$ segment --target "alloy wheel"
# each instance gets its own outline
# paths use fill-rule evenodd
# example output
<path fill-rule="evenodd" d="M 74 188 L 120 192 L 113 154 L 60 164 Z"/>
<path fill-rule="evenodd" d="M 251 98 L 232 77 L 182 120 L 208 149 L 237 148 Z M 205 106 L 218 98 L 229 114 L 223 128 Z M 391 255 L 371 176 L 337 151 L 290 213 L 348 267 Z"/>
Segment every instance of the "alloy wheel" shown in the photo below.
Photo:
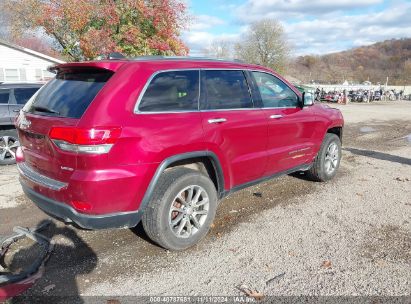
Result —
<path fill-rule="evenodd" d="M 206 221 L 209 209 L 209 197 L 206 191 L 201 186 L 195 185 L 190 185 L 179 192 L 170 206 L 169 215 L 169 225 L 174 235 L 179 238 L 188 238 L 197 233 Z"/>
<path fill-rule="evenodd" d="M 0 138 L 0 161 L 4 162 L 5 161 L 11 161 L 15 160 L 15 155 L 16 151 L 19 146 L 19 142 L 18 139 L 12 136 L 3 136 L 1 137 Z"/>
<path fill-rule="evenodd" d="M 328 175 L 333 174 L 336 169 L 338 165 L 339 159 L 339 150 L 338 145 L 334 142 L 333 142 L 328 146 L 327 151 L 325 157 L 325 169 Z"/>

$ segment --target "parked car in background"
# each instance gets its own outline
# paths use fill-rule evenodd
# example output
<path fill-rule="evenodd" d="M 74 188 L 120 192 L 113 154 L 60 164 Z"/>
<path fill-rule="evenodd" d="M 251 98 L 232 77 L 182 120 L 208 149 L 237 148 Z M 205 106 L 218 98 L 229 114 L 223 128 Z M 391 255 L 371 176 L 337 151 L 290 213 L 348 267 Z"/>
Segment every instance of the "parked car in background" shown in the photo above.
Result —
<path fill-rule="evenodd" d="M 38 83 L 0 83 L 0 165 L 6 165 L 15 163 L 15 153 L 19 144 L 17 132 L 14 126 L 14 120 L 20 110 L 26 103 L 38 90 L 43 85 Z"/>
<path fill-rule="evenodd" d="M 377 89 L 374 93 L 373 101 L 380 101 L 381 99 L 381 92 L 378 90 Z"/>
<path fill-rule="evenodd" d="M 322 104 L 315 104 L 311 93 L 303 94 L 272 70 L 260 66 L 219 60 L 183 58 L 152 58 L 125 59 L 63 64 L 55 67 L 57 75 L 30 100 L 20 113 L 16 122 L 21 143 L 16 156 L 22 187 L 27 196 L 42 210 L 58 219 L 89 229 L 135 227 L 141 220 L 147 234 L 153 241 L 167 249 L 180 250 L 192 246 L 206 235 L 214 219 L 219 201 L 231 193 L 281 175 L 304 170 L 315 181 L 328 181 L 336 175 L 341 159 L 341 142 L 344 122 L 340 111 Z"/>

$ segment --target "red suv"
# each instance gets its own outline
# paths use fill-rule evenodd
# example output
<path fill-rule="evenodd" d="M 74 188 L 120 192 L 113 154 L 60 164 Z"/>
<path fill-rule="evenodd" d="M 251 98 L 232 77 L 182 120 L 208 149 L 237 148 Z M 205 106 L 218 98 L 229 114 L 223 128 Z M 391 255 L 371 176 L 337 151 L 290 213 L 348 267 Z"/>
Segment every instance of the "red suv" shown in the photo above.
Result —
<path fill-rule="evenodd" d="M 21 145 L 16 155 L 24 192 L 44 212 L 64 221 L 89 229 L 134 227 L 142 220 L 146 232 L 151 239 L 165 248 L 177 250 L 189 247 L 206 235 L 213 220 L 219 200 L 233 192 L 277 176 L 305 170 L 314 180 L 325 181 L 334 177 L 340 164 L 343 118 L 339 110 L 313 103 L 312 94 L 302 94 L 278 74 L 267 68 L 242 63 L 205 59 L 175 58 L 151 58 L 127 59 L 63 64 L 55 67 L 56 77 L 36 93 L 22 110 L 16 122 Z"/>

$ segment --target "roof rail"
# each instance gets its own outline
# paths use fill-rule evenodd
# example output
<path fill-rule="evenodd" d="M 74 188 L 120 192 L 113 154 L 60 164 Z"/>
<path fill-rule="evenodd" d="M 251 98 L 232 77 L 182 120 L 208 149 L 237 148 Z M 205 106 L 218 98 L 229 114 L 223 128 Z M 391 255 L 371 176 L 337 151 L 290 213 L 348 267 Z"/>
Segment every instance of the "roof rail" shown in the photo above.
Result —
<path fill-rule="evenodd" d="M 140 56 L 132 58 L 129 59 L 137 61 L 160 60 L 183 60 L 204 61 L 208 61 L 227 62 L 232 62 L 245 63 L 244 61 L 237 59 L 227 59 L 208 57 L 187 56 L 162 56 L 155 55 L 151 56 Z"/>

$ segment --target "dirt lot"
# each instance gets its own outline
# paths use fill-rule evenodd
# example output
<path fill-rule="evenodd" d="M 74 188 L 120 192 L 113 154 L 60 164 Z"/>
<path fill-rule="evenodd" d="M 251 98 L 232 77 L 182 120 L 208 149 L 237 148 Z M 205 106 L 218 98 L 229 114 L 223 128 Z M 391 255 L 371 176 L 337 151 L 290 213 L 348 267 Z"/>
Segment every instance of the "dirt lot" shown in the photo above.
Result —
<path fill-rule="evenodd" d="M 149 242 L 141 227 L 130 230 L 84 231 L 57 223 L 47 233 L 57 243 L 44 275 L 18 302 L 31 301 L 33 296 L 72 296 L 70 302 L 92 299 L 85 296 L 156 295 L 242 295 L 237 286 L 245 285 L 266 295 L 398 296 L 411 294 L 411 102 L 339 105 L 346 119 L 343 147 L 343 160 L 337 178 L 327 184 L 308 182 L 303 175 L 286 176 L 232 195 L 221 203 L 213 229 L 201 244 L 184 252 L 168 252 Z M 9 233 L 14 225 L 34 226 L 46 217 L 24 198 L 18 185 L 15 166 L 0 168 L 0 235 Z M 16 270 L 29 250 L 24 249 L 28 244 L 20 244 L 23 249 L 8 261 Z"/>

